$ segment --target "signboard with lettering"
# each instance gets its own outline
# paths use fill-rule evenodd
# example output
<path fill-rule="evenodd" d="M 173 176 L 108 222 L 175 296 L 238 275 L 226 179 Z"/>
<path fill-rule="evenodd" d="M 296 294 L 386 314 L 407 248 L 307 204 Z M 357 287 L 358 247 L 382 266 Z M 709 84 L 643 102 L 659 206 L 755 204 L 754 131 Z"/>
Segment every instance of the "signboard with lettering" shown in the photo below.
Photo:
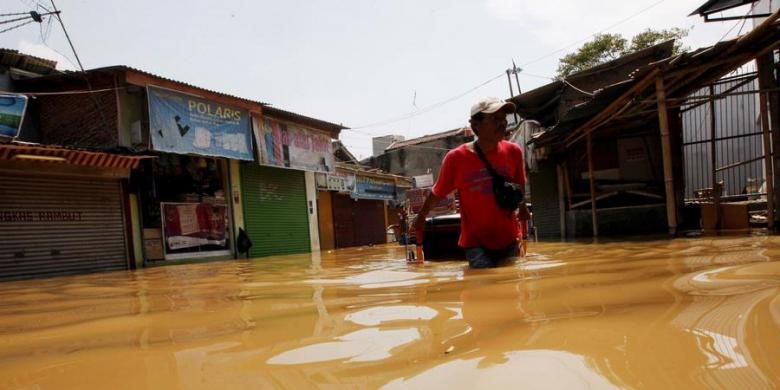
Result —
<path fill-rule="evenodd" d="M 395 183 L 391 181 L 386 181 L 372 177 L 357 175 L 355 179 L 355 188 L 351 196 L 356 199 L 390 200 L 394 200 L 396 197 L 396 190 Z"/>
<path fill-rule="evenodd" d="M 18 136 L 21 128 L 28 99 L 27 96 L 14 94 L 0 93 L 0 137 L 7 137 L 14 138 Z"/>
<path fill-rule="evenodd" d="M 194 96 L 150 86 L 147 88 L 148 94 L 150 130 L 153 149 L 160 151 L 221 157 L 242 160 L 254 160 L 250 128 L 249 111 L 228 106 Z"/>
<path fill-rule="evenodd" d="M 291 123 L 280 122 L 269 118 L 253 117 L 253 127 L 257 144 L 258 161 L 262 165 L 287 168 L 326 173 L 335 171 L 335 166 L 330 134 L 306 129 Z"/>
<path fill-rule="evenodd" d="M 327 174 L 317 173 L 315 178 L 318 188 L 330 191 L 345 192 L 352 192 L 355 187 L 355 175 L 331 174 Z"/>

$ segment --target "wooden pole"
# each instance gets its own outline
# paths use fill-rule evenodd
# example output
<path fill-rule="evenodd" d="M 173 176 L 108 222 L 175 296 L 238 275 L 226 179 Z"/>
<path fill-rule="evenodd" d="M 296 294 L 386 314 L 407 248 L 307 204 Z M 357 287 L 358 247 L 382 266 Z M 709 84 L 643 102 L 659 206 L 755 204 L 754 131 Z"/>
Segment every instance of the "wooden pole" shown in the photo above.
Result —
<path fill-rule="evenodd" d="M 563 165 L 563 169 L 564 185 L 566 191 L 567 201 L 567 207 L 571 211 L 573 202 L 572 196 L 572 192 L 570 184 L 569 172 L 568 167 L 568 163 L 564 161 Z"/>
<path fill-rule="evenodd" d="M 721 223 L 720 220 L 720 197 L 722 189 L 718 184 L 717 179 L 717 163 L 716 146 L 717 132 L 716 128 L 717 124 L 716 119 L 716 111 L 715 100 L 713 99 L 709 101 L 710 115 L 710 134 L 711 138 L 710 143 L 711 183 L 714 210 L 715 224 L 715 229 L 716 231 L 720 230 Z M 711 84 L 709 87 L 711 97 L 714 96 L 714 86 Z"/>
<path fill-rule="evenodd" d="M 669 131 L 669 121 L 666 103 L 663 76 L 658 76 L 655 81 L 659 121 L 661 136 L 663 159 L 665 190 L 668 226 L 670 235 L 676 235 L 677 231 L 677 221 L 673 171 L 671 153 L 671 143 Z"/>
<path fill-rule="evenodd" d="M 593 170 L 592 147 L 592 136 L 589 132 L 586 137 L 587 141 L 587 152 L 588 166 L 590 187 L 591 203 L 592 220 L 593 232 L 593 237 L 598 237 L 598 224 L 596 208 L 596 197 L 595 180 Z"/>
<path fill-rule="evenodd" d="M 562 239 L 566 239 L 566 202 L 565 197 L 566 195 L 565 191 L 564 178 L 563 167 L 560 163 L 555 165 L 557 169 L 558 189 L 558 200 L 559 212 L 560 234 Z"/>
<path fill-rule="evenodd" d="M 775 221 L 774 205 L 778 203 L 774 189 L 774 184 L 777 178 L 776 173 L 773 168 L 777 161 L 778 156 L 771 152 L 777 150 L 778 140 L 778 127 L 776 122 L 778 118 L 777 105 L 777 93 L 765 93 L 761 92 L 759 96 L 760 112 L 763 136 L 764 164 L 766 189 L 767 195 L 767 226 L 770 232 L 774 231 Z M 777 86 L 773 71 L 774 65 L 774 60 L 771 54 L 756 57 L 759 85 L 759 90 L 774 88 Z M 775 133 L 773 138 L 771 133 Z"/>
<path fill-rule="evenodd" d="M 764 162 L 766 190 L 767 194 L 767 227 L 771 232 L 774 228 L 774 194 L 773 181 L 774 175 L 772 163 L 772 155 L 770 129 L 768 102 L 766 93 L 759 93 L 760 103 L 760 111 L 763 135 Z"/>

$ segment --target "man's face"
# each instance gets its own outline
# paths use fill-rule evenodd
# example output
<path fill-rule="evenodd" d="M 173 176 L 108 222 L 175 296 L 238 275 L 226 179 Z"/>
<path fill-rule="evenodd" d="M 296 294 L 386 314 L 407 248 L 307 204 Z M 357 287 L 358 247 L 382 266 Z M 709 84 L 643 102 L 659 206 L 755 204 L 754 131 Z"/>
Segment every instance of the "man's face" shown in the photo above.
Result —
<path fill-rule="evenodd" d="M 478 137 L 486 141 L 491 141 L 495 140 L 497 142 L 505 137 L 507 124 L 506 115 L 505 110 L 500 110 L 491 114 L 483 114 L 482 120 L 477 123 L 472 123 L 472 127 L 476 127 L 476 132 Z"/>

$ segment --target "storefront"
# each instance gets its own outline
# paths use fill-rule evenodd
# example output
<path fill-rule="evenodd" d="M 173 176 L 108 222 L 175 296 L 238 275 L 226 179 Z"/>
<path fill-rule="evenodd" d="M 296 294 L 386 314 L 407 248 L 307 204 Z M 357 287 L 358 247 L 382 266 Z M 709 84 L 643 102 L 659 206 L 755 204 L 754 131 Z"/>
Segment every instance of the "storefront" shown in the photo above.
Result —
<path fill-rule="evenodd" d="M 334 169 L 330 134 L 300 125 L 294 121 L 265 117 L 254 117 L 253 128 L 257 145 L 258 164 L 248 163 L 241 164 L 241 184 L 246 232 L 253 244 L 249 254 L 254 257 L 307 252 L 319 248 L 319 235 L 317 229 L 316 194 L 314 190 L 314 172 L 328 172 Z"/>
<path fill-rule="evenodd" d="M 381 244 L 387 242 L 388 212 L 387 203 L 396 200 L 397 187 L 393 176 L 376 173 L 363 172 L 357 169 L 353 170 L 340 169 L 336 174 L 320 175 L 318 179 L 320 216 L 320 231 L 324 232 L 322 241 L 324 246 L 329 243 L 324 239 L 332 237 L 333 248 L 341 248 L 357 246 Z M 330 216 L 329 220 L 321 216 Z"/>
<path fill-rule="evenodd" d="M 119 155 L 22 143 L 0 143 L 0 280 L 7 280 L 134 268 L 134 260 L 130 245 L 132 233 L 128 226 L 125 180 L 143 157 Z"/>
<path fill-rule="evenodd" d="M 134 178 L 139 196 L 144 258 L 148 261 L 232 257 L 234 253 L 231 196 L 229 181 L 229 160 L 253 160 L 249 113 L 245 110 L 175 91 L 147 86 L 151 147 L 159 153 L 157 160 L 145 163 Z"/>

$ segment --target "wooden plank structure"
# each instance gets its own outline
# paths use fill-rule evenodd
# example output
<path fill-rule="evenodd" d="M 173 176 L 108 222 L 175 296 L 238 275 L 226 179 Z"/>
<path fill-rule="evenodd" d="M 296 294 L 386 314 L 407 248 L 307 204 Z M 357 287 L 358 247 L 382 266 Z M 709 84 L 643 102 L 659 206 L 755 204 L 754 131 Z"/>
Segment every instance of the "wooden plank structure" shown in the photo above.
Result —
<path fill-rule="evenodd" d="M 708 103 L 738 88 L 741 84 L 719 95 L 712 92 L 704 100 L 696 99 L 689 100 L 692 93 L 711 84 L 748 62 L 761 57 L 780 47 L 780 11 L 772 14 L 763 22 L 749 33 L 734 40 L 720 42 L 713 46 L 685 53 L 646 65 L 636 70 L 630 80 L 611 85 L 596 92 L 590 101 L 576 106 L 567 112 L 553 128 L 531 141 L 537 148 L 546 147 L 549 155 L 562 156 L 584 146 L 587 152 L 590 200 L 579 204 L 590 202 L 594 236 L 598 236 L 597 202 L 604 195 L 597 192 L 598 187 L 595 183 L 592 149 L 597 136 L 603 137 L 650 123 L 658 123 L 663 157 L 663 179 L 666 202 L 668 231 L 673 235 L 677 233 L 679 211 L 682 200 L 680 179 L 682 168 L 674 163 L 681 153 L 675 140 L 680 134 L 681 128 L 679 115 L 681 109 Z M 769 121 L 767 95 L 777 95 L 779 89 L 762 86 L 758 92 L 761 98 L 762 126 L 764 133 L 764 155 L 767 184 L 769 216 L 773 224 L 774 214 L 772 198 L 773 192 L 773 170 L 770 132 L 775 131 L 774 138 L 780 137 L 780 126 Z M 562 163 L 559 174 L 564 182 L 563 186 L 570 209 L 573 205 L 567 167 Z M 716 167 L 712 162 L 713 178 Z"/>

